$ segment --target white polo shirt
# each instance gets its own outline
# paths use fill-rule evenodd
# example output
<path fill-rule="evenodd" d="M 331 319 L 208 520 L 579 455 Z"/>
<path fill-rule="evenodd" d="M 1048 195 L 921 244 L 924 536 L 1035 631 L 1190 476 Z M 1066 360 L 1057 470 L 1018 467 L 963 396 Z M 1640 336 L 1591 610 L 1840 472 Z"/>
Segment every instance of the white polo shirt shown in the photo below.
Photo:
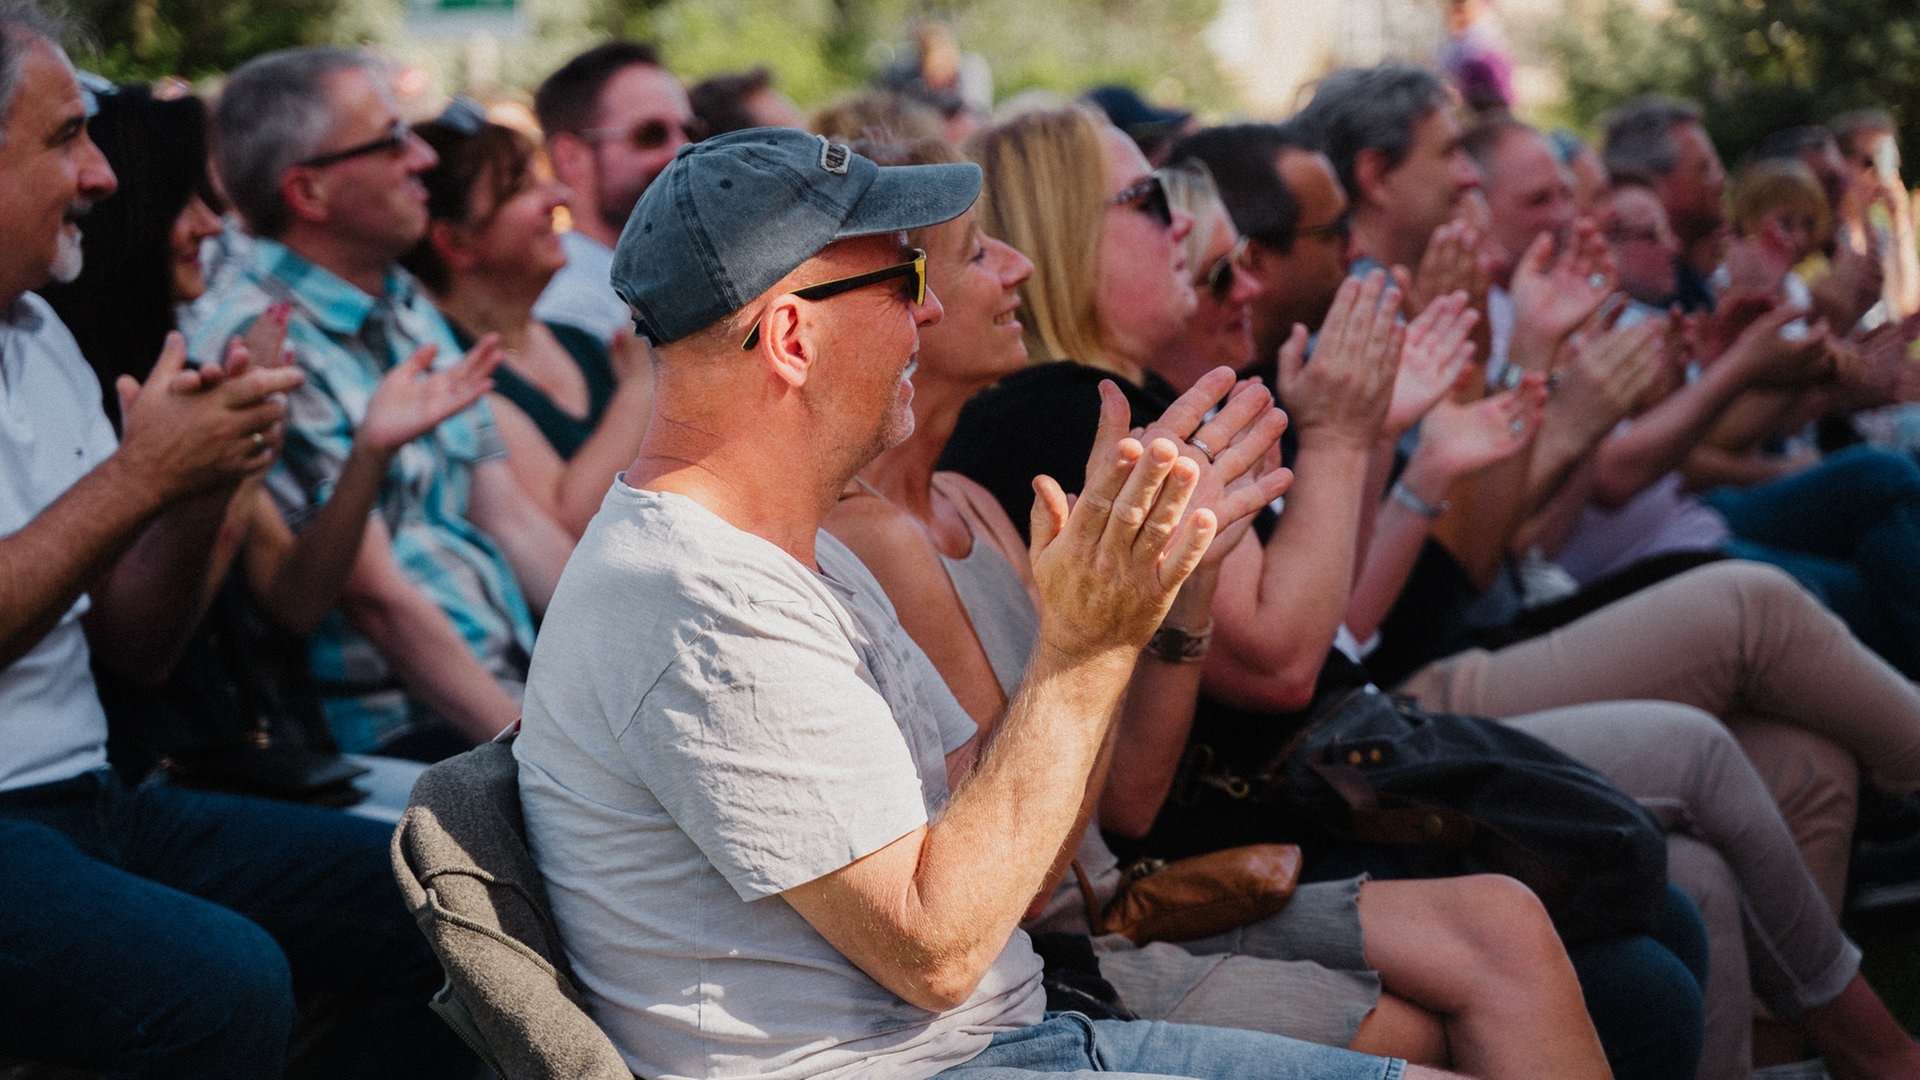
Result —
<path fill-rule="evenodd" d="M 17 532 L 116 449 L 117 441 L 100 404 L 100 386 L 71 335 L 44 300 L 28 292 L 0 317 L 0 537 Z M 90 605 L 83 594 L 29 653 L 0 670 L 0 791 L 69 778 L 105 764 L 107 724 L 90 671 L 88 643 L 79 621 Z"/>

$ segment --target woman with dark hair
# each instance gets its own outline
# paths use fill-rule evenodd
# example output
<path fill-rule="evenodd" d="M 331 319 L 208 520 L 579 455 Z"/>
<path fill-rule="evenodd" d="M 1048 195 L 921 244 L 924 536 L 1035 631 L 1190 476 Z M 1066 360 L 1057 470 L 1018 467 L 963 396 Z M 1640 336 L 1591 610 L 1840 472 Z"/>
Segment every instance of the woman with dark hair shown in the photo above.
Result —
<path fill-rule="evenodd" d="M 597 510 L 615 475 L 634 459 L 651 410 L 646 345 L 624 332 L 610 346 L 576 327 L 534 319 L 532 305 L 567 260 L 554 227 L 554 214 L 572 195 L 553 175 L 526 135 L 487 120 L 477 103 L 458 97 L 438 119 L 414 126 L 416 133 L 436 150 L 440 162 L 420 177 L 428 189 L 429 231 L 401 261 L 427 287 L 463 346 L 487 331 L 501 335 L 507 358 L 495 375 L 494 417 L 524 489 L 577 536 Z"/>
<path fill-rule="evenodd" d="M 298 672 L 297 663 L 272 667 L 299 654 L 295 646 L 272 658 L 265 656 L 271 629 L 304 635 L 331 609 L 359 548 L 361 531 L 396 451 L 480 398 L 499 359 L 498 348 L 479 351 L 441 371 L 429 371 L 432 350 L 423 350 L 390 372 L 374 395 L 344 471 L 328 503 L 295 532 L 282 519 L 255 475 L 232 495 L 208 580 L 222 583 L 214 604 L 163 694 L 102 679 L 102 696 L 116 722 L 116 763 L 137 775 L 161 759 L 190 771 L 197 756 L 229 763 L 240 747 L 278 741 L 330 747 L 323 724 L 293 701 L 288 683 L 273 676 Z M 129 86 L 102 93 L 89 131 L 119 178 L 118 191 L 91 210 L 83 223 L 83 266 L 75 280 L 43 289 L 100 378 L 109 415 L 118 423 L 118 396 L 147 375 L 174 326 L 174 308 L 203 294 L 199 244 L 219 231 L 218 197 L 209 175 L 206 108 L 194 97 L 157 101 L 145 88 Z M 229 349 L 229 366 L 280 363 L 287 313 L 281 306 L 256 322 L 241 348 Z M 307 795 L 318 774 L 303 766 L 298 775 L 208 777 L 209 783 L 267 786 L 272 794 Z M 231 578 L 226 571 L 237 557 L 242 573 Z"/>

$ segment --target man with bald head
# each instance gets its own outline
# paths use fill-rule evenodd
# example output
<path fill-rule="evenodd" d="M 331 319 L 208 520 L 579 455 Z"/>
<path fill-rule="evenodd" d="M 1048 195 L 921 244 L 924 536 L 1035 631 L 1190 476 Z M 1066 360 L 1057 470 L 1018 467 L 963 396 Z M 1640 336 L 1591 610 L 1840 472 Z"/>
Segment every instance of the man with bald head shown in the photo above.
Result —
<path fill-rule="evenodd" d="M 911 432 L 911 372 L 920 330 L 943 314 L 903 233 L 961 215 L 980 191 L 972 164 L 880 168 L 841 145 L 791 129 L 759 129 L 718 137 L 678 156 L 642 198 L 618 245 L 612 279 L 655 349 L 655 415 L 640 453 L 582 537 L 542 628 L 515 750 L 530 841 L 590 1011 L 639 1074 L 917 1077 L 985 1070 L 996 1076 L 1095 1070 L 1192 1077 L 1401 1077 L 1404 1064 L 1247 1032 L 1044 1015 L 1039 960 L 1017 925 L 1077 822 L 1089 778 L 1132 666 L 1215 530 L 1213 513 L 1185 509 L 1200 467 L 1166 439 L 1130 441 L 1123 399 L 1110 387 L 1085 490 L 1070 510 L 1058 484 L 1040 477 L 1033 529 L 1041 640 L 1024 683 L 987 743 L 898 622 L 873 576 L 819 526 L 853 474 Z"/>

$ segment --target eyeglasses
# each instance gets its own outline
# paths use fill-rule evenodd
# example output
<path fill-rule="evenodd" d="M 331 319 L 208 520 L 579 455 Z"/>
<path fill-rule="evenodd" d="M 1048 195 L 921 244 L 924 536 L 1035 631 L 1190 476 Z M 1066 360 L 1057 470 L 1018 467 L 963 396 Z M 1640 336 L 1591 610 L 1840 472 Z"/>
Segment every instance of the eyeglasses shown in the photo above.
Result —
<path fill-rule="evenodd" d="M 399 153 L 407 148 L 414 136 L 405 121 L 396 119 L 386 134 L 379 138 L 341 150 L 321 154 L 295 163 L 296 167 L 321 168 L 359 157 L 383 153 Z"/>
<path fill-rule="evenodd" d="M 1349 206 L 1332 221 L 1315 226 L 1296 227 L 1290 231 L 1293 238 L 1334 238 L 1343 243 L 1351 239 L 1352 225 L 1352 210 Z"/>
<path fill-rule="evenodd" d="M 791 294 L 803 300 L 815 301 L 822 300 L 870 285 L 900 278 L 908 279 L 903 288 L 904 300 L 917 307 L 924 304 L 926 293 L 926 254 L 923 249 L 911 249 L 911 258 L 905 262 L 853 276 L 831 280 L 793 290 Z M 757 320 L 742 346 L 743 350 L 752 349 L 760 339 L 761 323 Z"/>
<path fill-rule="evenodd" d="M 1173 223 L 1172 209 L 1164 186 L 1158 174 L 1151 174 L 1123 189 L 1108 200 L 1109 207 L 1129 206 L 1147 216 L 1162 228 L 1170 228 Z"/>
<path fill-rule="evenodd" d="M 1213 262 L 1202 275 L 1200 280 L 1215 303 L 1220 304 L 1226 303 L 1233 289 L 1236 273 L 1245 255 L 1249 242 L 1247 237 L 1241 236 L 1230 251 Z"/>
<path fill-rule="evenodd" d="M 606 127 L 584 129 L 576 134 L 589 141 L 602 141 L 610 139 L 625 139 L 636 151 L 653 151 L 664 147 L 676 131 L 689 143 L 699 142 L 707 136 L 707 125 L 697 118 L 674 122 L 656 118 L 642 121 L 630 128 Z"/>

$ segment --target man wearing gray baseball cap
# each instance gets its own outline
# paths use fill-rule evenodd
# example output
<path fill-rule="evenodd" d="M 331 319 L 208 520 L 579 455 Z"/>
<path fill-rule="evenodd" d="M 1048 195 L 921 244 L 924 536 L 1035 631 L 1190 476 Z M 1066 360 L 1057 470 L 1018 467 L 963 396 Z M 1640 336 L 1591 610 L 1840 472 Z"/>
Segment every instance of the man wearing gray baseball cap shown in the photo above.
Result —
<path fill-rule="evenodd" d="M 1135 659 L 1216 531 L 1213 513 L 1185 509 L 1200 469 L 1163 438 L 1144 447 L 1126 436 L 1125 404 L 1111 386 L 1085 493 L 1072 507 L 1050 478 L 1036 479 L 1034 573 L 1041 599 L 1041 641 L 1022 689 L 985 743 L 862 565 L 818 526 L 850 478 L 875 455 L 908 435 L 917 332 L 943 313 L 903 232 L 956 218 L 979 194 L 980 171 L 970 164 L 883 168 L 837 144 L 789 129 L 754 129 L 684 148 L 641 199 L 616 248 L 613 283 L 656 348 L 654 417 L 639 456 L 610 493 L 566 568 L 536 644 L 516 752 L 529 839 L 590 1010 L 637 1073 L 648 1076 L 1014 1075 L 1094 1070 L 1195 1077 L 1401 1077 L 1404 1064 L 1247 1032 L 1045 1015 L 1039 961 L 1017 924 L 1076 824 L 1093 766 Z"/>

